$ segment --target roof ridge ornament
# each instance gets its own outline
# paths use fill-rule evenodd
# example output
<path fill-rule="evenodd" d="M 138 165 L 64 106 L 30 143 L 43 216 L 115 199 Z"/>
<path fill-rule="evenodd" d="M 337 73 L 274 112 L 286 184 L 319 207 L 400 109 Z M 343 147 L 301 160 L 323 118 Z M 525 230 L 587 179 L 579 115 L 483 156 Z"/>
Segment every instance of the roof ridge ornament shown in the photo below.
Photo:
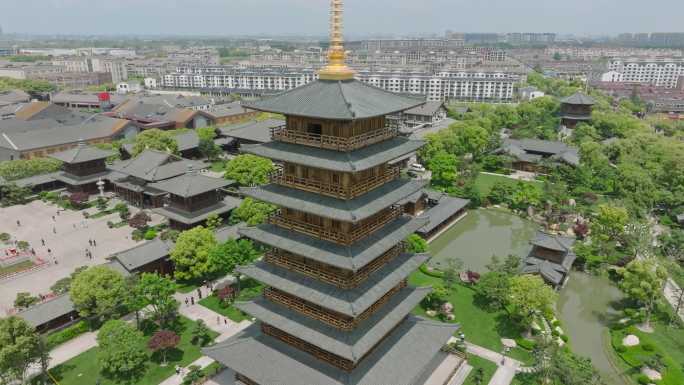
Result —
<path fill-rule="evenodd" d="M 354 78 L 354 71 L 345 64 L 346 54 L 343 44 L 343 0 L 330 0 L 330 46 L 328 52 L 328 64 L 319 71 L 319 79 L 326 80 L 350 80 Z"/>

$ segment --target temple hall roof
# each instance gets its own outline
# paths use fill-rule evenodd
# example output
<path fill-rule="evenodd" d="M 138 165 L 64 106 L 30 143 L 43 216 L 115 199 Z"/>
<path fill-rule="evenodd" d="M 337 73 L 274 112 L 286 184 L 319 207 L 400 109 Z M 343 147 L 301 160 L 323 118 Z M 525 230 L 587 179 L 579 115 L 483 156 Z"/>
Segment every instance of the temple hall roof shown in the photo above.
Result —
<path fill-rule="evenodd" d="M 198 195 L 207 192 L 223 188 L 230 185 L 234 184 L 234 181 L 229 180 L 222 178 L 215 178 L 203 175 L 198 172 L 191 172 L 177 177 L 148 185 L 149 186 L 174 195 L 185 198 Z"/>
<path fill-rule="evenodd" d="M 597 103 L 594 98 L 586 94 L 581 92 L 576 93 L 560 100 L 560 102 L 564 104 L 585 105 L 593 105 Z"/>
<path fill-rule="evenodd" d="M 290 115 L 337 120 L 345 120 L 362 119 L 387 115 L 425 104 L 426 99 L 392 93 L 356 80 L 338 81 L 318 80 L 263 100 L 245 103 L 245 107 L 262 111 L 280 113 L 286 115 Z"/>

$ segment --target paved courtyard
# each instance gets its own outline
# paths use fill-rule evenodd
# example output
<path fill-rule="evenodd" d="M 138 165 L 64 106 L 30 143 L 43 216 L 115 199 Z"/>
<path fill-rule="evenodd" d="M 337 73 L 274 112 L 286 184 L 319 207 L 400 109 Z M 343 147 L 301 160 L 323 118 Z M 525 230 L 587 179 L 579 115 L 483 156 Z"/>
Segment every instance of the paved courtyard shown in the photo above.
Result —
<path fill-rule="evenodd" d="M 94 219 L 84 219 L 82 211 L 63 210 L 57 206 L 38 201 L 34 201 L 26 205 L 0 208 L 0 233 L 4 232 L 8 233 L 18 240 L 28 241 L 35 250 L 37 256 L 50 262 L 48 266 L 40 270 L 16 277 L 0 281 L 0 316 L 12 308 L 17 292 L 29 292 L 34 295 L 49 292 L 49 288 L 59 279 L 69 276 L 76 267 L 106 263 L 106 257 L 134 246 L 137 243 L 129 238 L 133 228 L 126 226 L 109 230 L 106 221 L 116 222 L 120 221 L 117 213 Z M 89 247 L 88 239 L 94 239 L 97 243 L 97 247 Z M 87 248 L 93 253 L 93 259 L 87 259 L 85 253 Z M 42 247 L 41 238 L 45 240 L 46 245 Z M 17 226 L 16 220 L 20 220 L 21 226 Z M 52 251 L 48 256 L 48 249 Z"/>

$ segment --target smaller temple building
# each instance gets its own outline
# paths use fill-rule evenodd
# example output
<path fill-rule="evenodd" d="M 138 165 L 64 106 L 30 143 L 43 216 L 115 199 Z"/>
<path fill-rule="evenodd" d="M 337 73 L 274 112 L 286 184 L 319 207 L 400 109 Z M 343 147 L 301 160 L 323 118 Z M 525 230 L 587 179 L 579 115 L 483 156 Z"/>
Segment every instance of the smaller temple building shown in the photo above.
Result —
<path fill-rule="evenodd" d="M 418 192 L 401 202 L 404 208 L 404 212 L 412 216 L 417 217 L 426 218 L 428 221 L 425 225 L 417 229 L 415 233 L 428 240 L 439 234 L 444 230 L 450 227 L 462 217 L 466 214 L 470 200 L 449 196 L 449 195 L 438 191 L 426 189 Z"/>
<path fill-rule="evenodd" d="M 109 175 L 109 171 L 106 165 L 106 159 L 113 154 L 113 152 L 99 149 L 81 142 L 77 147 L 61 152 L 48 155 L 52 158 L 59 160 L 63 162 L 63 170 L 55 174 L 54 178 L 58 181 L 63 183 L 67 186 L 67 190 L 72 193 L 77 192 L 89 193 L 92 194 L 98 192 L 98 181 L 102 184 L 104 179 Z"/>
<path fill-rule="evenodd" d="M 511 168 L 515 170 L 530 172 L 548 172 L 547 167 L 556 164 L 566 164 L 573 167 L 580 165 L 580 155 L 577 149 L 559 141 L 551 141 L 535 139 L 518 139 L 504 138 L 501 147 L 493 152 L 494 154 L 505 155 L 511 157 Z"/>
<path fill-rule="evenodd" d="M 532 249 L 524 261 L 522 273 L 527 274 L 540 274 L 544 280 L 556 287 L 561 287 L 567 279 L 570 272 L 571 267 L 575 260 L 576 256 L 572 249 L 575 239 L 558 235 L 554 235 L 539 231 L 531 242 Z"/>
<path fill-rule="evenodd" d="M 596 102 L 592 97 L 580 92 L 578 92 L 570 96 L 560 100 L 561 105 L 560 109 L 561 125 L 572 129 L 579 123 L 591 120 L 592 108 Z"/>
<path fill-rule="evenodd" d="M 174 229 L 183 230 L 202 224 L 210 215 L 215 214 L 220 216 L 228 213 L 239 205 L 241 200 L 224 194 L 221 190 L 236 183 L 228 179 L 208 177 L 200 174 L 197 170 L 191 171 L 181 176 L 148 185 L 149 188 L 165 193 L 167 198 L 163 206 L 152 210 L 156 213 L 168 218 L 170 227 Z"/>

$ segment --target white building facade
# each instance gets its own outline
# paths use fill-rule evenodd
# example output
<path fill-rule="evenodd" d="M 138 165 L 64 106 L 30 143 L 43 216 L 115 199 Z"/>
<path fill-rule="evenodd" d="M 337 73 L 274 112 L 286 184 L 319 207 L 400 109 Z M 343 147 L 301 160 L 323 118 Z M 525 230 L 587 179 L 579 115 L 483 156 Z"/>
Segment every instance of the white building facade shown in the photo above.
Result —
<path fill-rule="evenodd" d="M 521 75 L 501 72 L 484 72 L 454 71 L 433 73 L 405 72 L 359 71 L 356 76 L 358 80 L 392 92 L 425 95 L 429 101 L 444 101 L 451 100 L 466 101 L 509 102 L 513 100 L 515 84 L 521 81 Z M 167 74 L 161 78 L 160 86 L 166 88 L 217 89 L 222 88 L 273 91 L 284 91 L 301 86 L 317 79 L 317 72 L 311 68 L 294 70 L 290 69 L 271 70 L 256 68 L 213 67 L 178 67 L 175 73 Z"/>
<path fill-rule="evenodd" d="M 669 88 L 673 88 L 677 87 L 677 82 L 680 76 L 684 76 L 684 59 L 678 58 L 661 58 L 647 59 L 636 58 L 632 59 L 615 59 L 609 62 L 608 67 L 609 72 L 614 71 L 622 75 L 621 82 L 633 82 L 652 85 Z"/>

